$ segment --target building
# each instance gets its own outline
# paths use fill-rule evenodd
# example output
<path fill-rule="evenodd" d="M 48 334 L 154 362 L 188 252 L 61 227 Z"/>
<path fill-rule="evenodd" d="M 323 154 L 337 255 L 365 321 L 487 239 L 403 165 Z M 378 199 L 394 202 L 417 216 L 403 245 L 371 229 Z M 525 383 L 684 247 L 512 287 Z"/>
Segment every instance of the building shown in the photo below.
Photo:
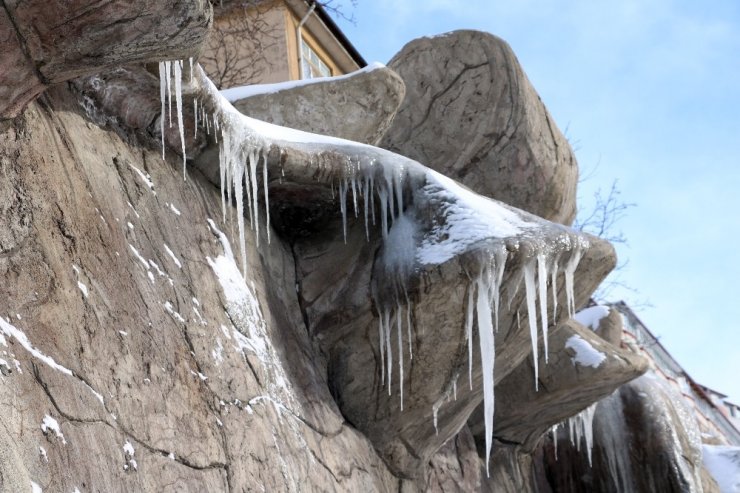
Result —
<path fill-rule="evenodd" d="M 225 0 L 214 5 L 214 24 L 210 38 L 199 61 L 213 81 L 220 89 L 251 84 L 280 82 L 292 80 L 341 75 L 363 68 L 367 63 L 344 35 L 322 5 L 314 0 Z"/>
<path fill-rule="evenodd" d="M 624 322 L 623 328 L 622 343 L 629 346 L 636 352 L 647 358 L 651 369 L 675 388 L 694 411 L 705 443 L 715 442 L 719 444 L 740 445 L 740 408 L 726 400 L 727 396 L 697 383 L 678 363 L 631 309 L 623 301 L 608 305 L 621 314 Z"/>

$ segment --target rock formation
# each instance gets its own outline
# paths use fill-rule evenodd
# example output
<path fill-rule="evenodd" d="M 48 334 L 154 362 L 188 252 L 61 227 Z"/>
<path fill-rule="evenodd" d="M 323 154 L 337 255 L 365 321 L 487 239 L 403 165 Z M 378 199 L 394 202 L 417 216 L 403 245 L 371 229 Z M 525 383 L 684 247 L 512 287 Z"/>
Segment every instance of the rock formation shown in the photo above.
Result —
<path fill-rule="evenodd" d="M 569 319 L 616 263 L 611 245 L 501 202 L 483 198 L 412 160 L 373 146 L 276 127 L 243 116 L 222 100 L 197 68 L 177 64 L 172 80 L 156 80 L 157 68 L 140 63 L 195 54 L 211 13 L 203 1 L 147 7 L 131 20 L 109 3 L 96 8 L 79 1 L 79 16 L 66 16 L 65 36 L 51 49 L 54 30 L 30 14 L 36 2 L 5 2 L 12 30 L 23 58 L 1 58 L 0 94 L 7 94 L 0 131 L 0 491 L 107 491 L 554 491 L 583 462 L 553 463 L 547 430 L 585 409 L 595 410 L 595 462 L 600 464 L 600 399 L 645 370 L 645 362 Z M 571 220 L 576 163 L 511 56 L 497 70 L 512 72 L 524 95 L 511 114 L 527 116 L 509 141 L 549 146 L 530 133 L 545 121 L 556 144 L 549 157 L 523 158 L 496 179 L 517 188 L 536 176 L 533 190 L 558 189 L 553 196 L 528 209 L 565 223 Z M 375 124 L 353 130 L 355 139 L 373 143 L 382 135 L 403 91 L 396 77 L 384 70 L 254 98 L 265 111 L 289 117 L 272 106 L 301 104 L 295 115 L 311 114 L 329 93 L 341 99 L 356 83 L 380 92 L 364 96 L 384 103 Z M 637 489 L 662 483 L 665 468 L 678 467 L 667 483 L 699 492 L 701 456 L 689 422 L 677 438 L 663 427 L 651 428 L 652 449 L 674 453 L 667 462 L 656 461 L 651 478 Z M 639 380 L 619 390 L 636 428 L 647 424 Z M 511 145 L 487 148 L 485 158 L 509 162 Z M 679 413 L 665 393 L 660 423 L 668 423 Z M 343 136 L 343 120 L 327 118 L 322 131 Z M 362 122 L 361 106 L 349 101 L 345 121 Z M 166 9 L 167 22 L 153 29 L 148 23 L 156 9 Z M 145 36 L 111 35 L 131 23 Z M 484 121 L 494 121 L 499 110 L 492 106 Z M 159 97 L 168 82 L 172 98 Z M 381 73 L 381 83 L 362 82 Z M 474 176 L 452 169 L 457 178 Z"/>
<path fill-rule="evenodd" d="M 475 31 L 457 31 L 439 36 L 420 38 L 409 43 L 390 61 L 389 66 L 399 74 L 406 85 L 406 97 L 390 129 L 380 144 L 385 148 L 417 160 L 459 181 L 479 193 L 487 195 L 552 221 L 571 224 L 576 212 L 577 163 L 572 150 L 527 78 L 508 44 L 493 35 Z"/>

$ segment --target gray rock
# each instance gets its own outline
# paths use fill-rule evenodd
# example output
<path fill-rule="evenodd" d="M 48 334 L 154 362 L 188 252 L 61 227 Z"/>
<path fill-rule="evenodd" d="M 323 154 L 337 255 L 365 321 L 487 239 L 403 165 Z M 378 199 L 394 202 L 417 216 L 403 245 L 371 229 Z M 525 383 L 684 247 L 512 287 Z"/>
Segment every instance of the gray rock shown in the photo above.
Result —
<path fill-rule="evenodd" d="M 383 147 L 414 159 L 463 183 L 475 191 L 552 221 L 569 224 L 574 220 L 576 211 L 577 162 L 569 144 L 558 128 L 524 73 L 511 49 L 506 42 L 490 34 L 476 31 L 456 31 L 439 36 L 414 40 L 405 46 L 388 64 L 403 80 L 406 86 L 406 97 L 390 129 L 379 145 Z"/>
<path fill-rule="evenodd" d="M 388 129 L 404 97 L 405 92 L 404 83 L 393 70 L 383 67 L 358 72 L 327 81 L 305 84 L 273 92 L 251 96 L 234 102 L 234 106 L 247 116 L 279 125 L 320 134 L 333 136 L 368 144 L 376 144 Z"/>
<path fill-rule="evenodd" d="M 142 0 L 134 0 L 123 5 L 113 2 L 96 3 L 88 0 L 6 0 L 0 14 L 0 44 L 3 48 L 0 58 L 0 120 L 14 117 L 31 101 L 51 85 L 78 77 L 102 72 L 110 68 L 127 63 L 157 61 L 164 59 L 186 59 L 197 54 L 201 43 L 205 40 L 212 20 L 212 9 L 208 1 L 200 0 L 172 3 L 159 3 Z"/>

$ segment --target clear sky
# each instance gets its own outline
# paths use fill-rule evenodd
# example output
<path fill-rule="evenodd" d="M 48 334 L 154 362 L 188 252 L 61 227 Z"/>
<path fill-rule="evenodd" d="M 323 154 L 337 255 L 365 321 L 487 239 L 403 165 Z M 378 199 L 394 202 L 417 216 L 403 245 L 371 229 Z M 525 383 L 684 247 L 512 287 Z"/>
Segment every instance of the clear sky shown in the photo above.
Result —
<path fill-rule="evenodd" d="M 738 250 L 740 226 L 740 3 L 736 0 L 683 1 L 677 0 L 513 0 L 359 0 L 356 8 L 343 7 L 356 18 L 356 26 L 339 20 L 343 31 L 368 61 L 388 62 L 410 39 L 466 28 L 491 32 L 509 42 L 534 86 L 575 149 L 582 175 L 591 176 L 579 185 L 579 208 L 587 210 L 597 189 L 607 189 L 616 178 L 624 201 L 636 204 L 619 225 L 629 244 L 617 247 L 621 260 L 629 259 L 620 279 L 639 293 L 617 288 L 609 298 L 635 303 L 647 301 L 653 306 L 637 307 L 638 315 L 694 379 L 726 394 L 740 405 L 740 256 Z"/>

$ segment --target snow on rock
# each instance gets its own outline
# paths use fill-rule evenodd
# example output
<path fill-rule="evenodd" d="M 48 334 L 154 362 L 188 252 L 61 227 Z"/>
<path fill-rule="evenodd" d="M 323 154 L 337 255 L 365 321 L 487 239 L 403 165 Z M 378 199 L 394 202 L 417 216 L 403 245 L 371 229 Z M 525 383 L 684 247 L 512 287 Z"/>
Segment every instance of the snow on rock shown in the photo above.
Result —
<path fill-rule="evenodd" d="M 565 348 L 573 350 L 575 354 L 571 359 L 574 365 L 588 366 L 594 368 L 598 368 L 606 359 L 606 355 L 603 353 L 597 350 L 587 341 L 582 338 L 578 335 L 573 335 L 566 341 Z"/>
<path fill-rule="evenodd" d="M 734 446 L 721 446 L 703 445 L 702 449 L 703 453 L 703 462 L 706 467 L 719 486 L 721 493 L 740 493 L 740 447 Z"/>
<path fill-rule="evenodd" d="M 256 355 L 265 365 L 271 376 L 271 380 L 268 384 L 268 389 L 274 399 L 284 398 L 293 403 L 293 395 L 288 378 L 285 374 L 279 357 L 274 351 L 267 334 L 267 328 L 257 299 L 248 286 L 238 268 L 229 241 L 225 234 L 218 229 L 215 223 L 209 219 L 209 225 L 212 231 L 220 240 L 224 253 L 214 259 L 205 257 L 217 278 L 222 289 L 227 312 L 241 330 L 234 328 L 230 331 L 222 325 L 221 330 L 225 337 L 236 342 L 234 348 L 238 351 L 242 352 L 246 350 Z"/>
<path fill-rule="evenodd" d="M 0 317 L 0 336 L 13 337 L 17 341 L 34 357 L 50 367 L 67 375 L 73 376 L 73 372 L 67 368 L 59 364 L 51 357 L 44 354 L 33 346 L 24 333 Z M 5 338 L 3 337 L 0 341 L 5 346 Z"/>
<path fill-rule="evenodd" d="M 42 430 L 44 434 L 48 434 L 49 431 L 53 431 L 57 437 L 61 439 L 62 443 L 66 445 L 66 440 L 60 428 L 60 426 L 56 419 L 47 414 L 43 419 L 41 426 L 41 430 Z"/>
<path fill-rule="evenodd" d="M 137 174 L 145 184 L 152 192 L 155 196 L 157 194 L 154 190 L 154 184 L 151 179 L 149 175 L 145 173 L 134 165 L 130 164 L 129 165 Z"/>
<path fill-rule="evenodd" d="M 170 257 L 178 268 L 182 270 L 182 265 L 178 258 L 167 244 L 163 244 L 166 252 Z"/>
<path fill-rule="evenodd" d="M 32 493 L 43 493 L 43 491 L 41 487 L 36 483 L 32 481 L 31 480 L 30 485 L 31 483 Z"/>
<path fill-rule="evenodd" d="M 583 326 L 589 327 L 593 330 L 597 330 L 601 320 L 609 315 L 610 310 L 609 306 L 598 305 L 586 308 L 577 312 L 573 318 Z"/>

